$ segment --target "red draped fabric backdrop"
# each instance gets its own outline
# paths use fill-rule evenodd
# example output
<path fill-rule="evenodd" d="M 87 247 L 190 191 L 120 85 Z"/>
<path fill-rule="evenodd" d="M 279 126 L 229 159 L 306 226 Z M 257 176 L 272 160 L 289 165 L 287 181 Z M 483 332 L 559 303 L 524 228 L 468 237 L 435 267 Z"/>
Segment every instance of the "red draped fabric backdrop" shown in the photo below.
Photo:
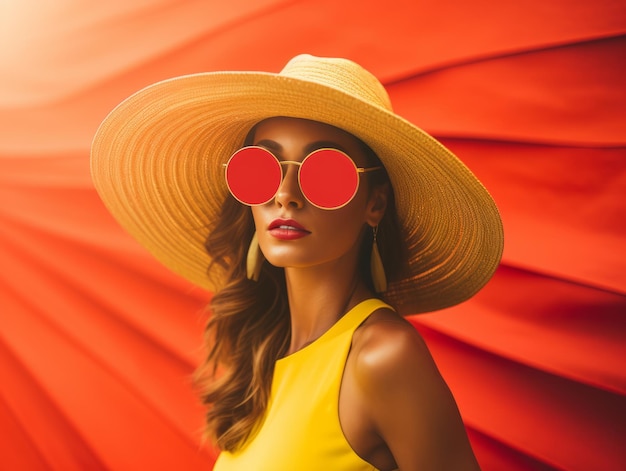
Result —
<path fill-rule="evenodd" d="M 142 86 L 176 75 L 225 69 L 278 71 L 290 57 L 301 52 L 352 58 L 376 74 L 387 86 L 397 112 L 442 140 L 484 181 L 500 207 L 507 239 L 503 261 L 493 280 L 473 300 L 439 313 L 410 317 L 426 339 L 459 404 L 471 440 L 483 470 L 626 470 L 626 3 L 622 0 L 435 1 L 417 0 L 360 1 L 312 0 L 151 0 L 91 2 L 84 0 L 3 0 L 0 11 L 0 470 L 211 470 L 216 451 L 201 444 L 202 413 L 190 377 L 200 359 L 205 307 L 209 296 L 166 271 L 120 229 L 104 209 L 89 178 L 89 144 L 98 124 L 117 103 Z"/>

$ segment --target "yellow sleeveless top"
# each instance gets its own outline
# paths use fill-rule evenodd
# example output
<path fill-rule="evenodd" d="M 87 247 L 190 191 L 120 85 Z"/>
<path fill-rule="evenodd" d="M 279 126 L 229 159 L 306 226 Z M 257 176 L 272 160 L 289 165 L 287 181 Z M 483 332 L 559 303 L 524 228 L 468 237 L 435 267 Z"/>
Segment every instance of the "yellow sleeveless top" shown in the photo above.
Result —
<path fill-rule="evenodd" d="M 376 469 L 357 455 L 349 445 L 340 426 L 338 406 L 340 385 L 353 334 L 357 327 L 375 310 L 388 305 L 378 299 L 369 299 L 362 302 L 349 311 L 318 339 L 300 350 L 276 362 L 269 403 L 264 420 L 254 435 L 236 453 L 222 452 L 218 458 L 213 471 L 317 471 L 322 470 L 371 471 Z"/>

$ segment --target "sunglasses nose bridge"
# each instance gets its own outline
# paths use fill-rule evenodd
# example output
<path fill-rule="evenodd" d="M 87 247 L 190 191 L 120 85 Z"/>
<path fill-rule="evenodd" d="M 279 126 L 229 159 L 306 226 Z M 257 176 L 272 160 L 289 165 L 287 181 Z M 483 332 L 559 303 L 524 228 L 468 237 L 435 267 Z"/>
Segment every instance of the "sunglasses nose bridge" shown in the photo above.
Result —
<path fill-rule="evenodd" d="M 297 161 L 281 161 L 280 163 L 283 171 L 282 180 L 280 184 L 275 197 L 277 202 L 283 206 L 294 205 L 297 207 L 302 207 L 304 198 L 299 183 L 299 172 L 301 163 Z"/>

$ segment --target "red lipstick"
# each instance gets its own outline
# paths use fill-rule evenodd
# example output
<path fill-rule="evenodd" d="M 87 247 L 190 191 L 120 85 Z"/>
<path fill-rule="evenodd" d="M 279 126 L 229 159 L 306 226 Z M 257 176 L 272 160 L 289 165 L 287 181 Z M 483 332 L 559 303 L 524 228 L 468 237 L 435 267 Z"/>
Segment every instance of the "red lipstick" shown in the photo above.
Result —
<path fill-rule="evenodd" d="M 289 219 L 277 219 L 272 221 L 268 227 L 269 233 L 274 237 L 281 240 L 292 240 L 301 238 L 310 234 L 310 232 L 295 220 Z"/>

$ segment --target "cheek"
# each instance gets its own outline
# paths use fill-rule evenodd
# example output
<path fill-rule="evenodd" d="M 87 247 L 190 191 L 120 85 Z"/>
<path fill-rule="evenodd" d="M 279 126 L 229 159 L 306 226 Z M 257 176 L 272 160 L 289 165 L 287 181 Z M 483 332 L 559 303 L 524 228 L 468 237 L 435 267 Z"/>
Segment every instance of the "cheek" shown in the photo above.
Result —
<path fill-rule="evenodd" d="M 329 232 L 338 238 L 345 239 L 356 239 L 368 221 L 367 214 L 368 200 L 367 193 L 364 189 L 359 189 L 353 200 L 347 205 L 340 209 L 327 211 L 317 209 L 316 214 L 319 227 L 323 227 L 327 233 Z"/>
<path fill-rule="evenodd" d="M 256 229 L 258 232 L 261 216 L 258 207 L 251 207 L 250 209 L 253 217 L 253 221 Z"/>
<path fill-rule="evenodd" d="M 268 245 L 271 241 L 267 228 L 270 223 L 276 216 L 270 212 L 262 205 L 260 206 L 254 206 L 250 208 L 252 214 L 254 225 L 257 235 L 259 244 L 262 251 L 267 250 Z"/>
<path fill-rule="evenodd" d="M 332 243 L 345 248 L 349 247 L 355 243 L 359 238 L 366 224 L 365 211 L 363 210 L 364 204 L 351 204 L 343 208 L 332 211 L 324 211 L 328 214 L 321 214 L 317 220 L 315 226 L 317 228 L 319 236 L 324 238 L 327 243 Z M 353 203 L 358 203 L 354 200 Z"/>

